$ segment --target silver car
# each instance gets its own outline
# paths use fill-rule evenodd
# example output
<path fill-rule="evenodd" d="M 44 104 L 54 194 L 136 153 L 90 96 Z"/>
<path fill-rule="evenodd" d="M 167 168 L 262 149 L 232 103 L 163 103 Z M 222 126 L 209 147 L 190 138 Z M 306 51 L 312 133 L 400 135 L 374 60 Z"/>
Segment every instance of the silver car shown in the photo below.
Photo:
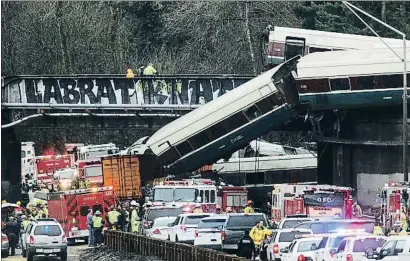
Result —
<path fill-rule="evenodd" d="M 22 253 L 23 257 L 27 257 L 27 261 L 33 261 L 34 256 L 40 255 L 45 256 L 55 255 L 61 257 L 62 261 L 67 261 L 67 239 L 63 229 L 59 222 L 53 218 L 44 218 L 42 219 L 38 219 L 27 226 L 27 228 L 22 235 Z"/>
<path fill-rule="evenodd" d="M 1 243 L 2 243 L 1 253 L 1 257 L 8 257 L 9 253 L 9 243 L 8 238 L 6 234 L 2 233 Z"/>

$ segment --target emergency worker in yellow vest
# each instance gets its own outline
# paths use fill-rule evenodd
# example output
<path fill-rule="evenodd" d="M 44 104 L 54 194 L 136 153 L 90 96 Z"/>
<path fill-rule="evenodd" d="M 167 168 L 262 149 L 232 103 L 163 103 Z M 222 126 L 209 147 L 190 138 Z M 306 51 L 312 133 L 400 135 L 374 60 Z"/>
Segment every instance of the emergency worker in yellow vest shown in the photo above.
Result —
<path fill-rule="evenodd" d="M 121 214 L 116 210 L 114 206 L 111 206 L 111 210 L 107 213 L 108 227 L 110 229 L 114 229 L 115 231 L 118 227 L 118 219 Z"/>
<path fill-rule="evenodd" d="M 95 215 L 93 218 L 94 237 L 94 242 L 95 246 L 102 244 L 102 231 L 104 223 L 104 219 L 101 217 L 101 213 L 98 209 L 95 213 Z"/>
<path fill-rule="evenodd" d="M 22 215 L 22 217 L 21 230 L 25 231 L 27 227 L 27 226 L 32 222 L 28 220 L 26 215 Z"/>
<path fill-rule="evenodd" d="M 252 206 L 253 206 L 253 202 L 252 200 L 248 200 L 246 204 L 246 207 L 244 209 L 244 213 L 253 213 L 255 212 Z"/>
<path fill-rule="evenodd" d="M 134 200 L 132 201 L 131 202 L 131 232 L 134 233 L 138 233 L 140 225 L 140 222 L 141 220 L 138 214 L 139 204 Z"/>
<path fill-rule="evenodd" d="M 380 222 L 377 222 L 375 226 L 374 225 L 373 234 L 375 236 L 384 236 L 384 232 L 381 226 L 380 227 Z"/>
<path fill-rule="evenodd" d="M 149 63 L 147 67 L 145 68 L 143 72 L 144 76 L 152 76 L 158 74 L 158 71 L 154 68 L 152 63 Z"/>

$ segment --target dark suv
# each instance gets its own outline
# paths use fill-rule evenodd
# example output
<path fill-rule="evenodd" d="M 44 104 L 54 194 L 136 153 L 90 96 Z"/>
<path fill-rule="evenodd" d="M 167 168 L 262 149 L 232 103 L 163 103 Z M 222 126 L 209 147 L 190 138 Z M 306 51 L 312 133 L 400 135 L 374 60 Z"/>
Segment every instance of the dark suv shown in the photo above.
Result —
<path fill-rule="evenodd" d="M 162 217 L 173 216 L 177 217 L 179 215 L 183 213 L 183 209 L 180 207 L 167 207 L 162 206 L 158 207 L 150 207 L 145 214 L 143 218 L 142 225 L 140 232 L 144 234 L 144 230 L 147 229 L 151 228 L 153 222 L 155 218 Z"/>

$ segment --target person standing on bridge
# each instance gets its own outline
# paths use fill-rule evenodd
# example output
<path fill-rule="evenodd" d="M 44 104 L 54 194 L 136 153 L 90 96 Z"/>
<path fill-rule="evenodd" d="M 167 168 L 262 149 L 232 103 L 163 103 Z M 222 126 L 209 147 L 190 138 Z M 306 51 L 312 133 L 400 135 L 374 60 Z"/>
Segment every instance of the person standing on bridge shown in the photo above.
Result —
<path fill-rule="evenodd" d="M 87 219 L 87 224 L 89 232 L 88 246 L 90 247 L 95 245 L 94 242 L 94 235 L 93 218 L 94 218 L 92 209 L 90 209 L 88 210 Z"/>
<path fill-rule="evenodd" d="M 158 75 L 158 71 L 154 68 L 152 63 L 149 63 L 147 67 L 144 69 L 143 74 L 145 76 L 149 76 Z"/>
<path fill-rule="evenodd" d="M 95 213 L 95 215 L 93 218 L 94 239 L 94 245 L 97 246 L 101 245 L 102 243 L 102 231 L 104 223 L 104 219 L 100 216 L 101 214 L 101 213 L 98 209 Z"/>
<path fill-rule="evenodd" d="M 246 207 L 244 209 L 244 213 L 255 213 L 255 212 L 253 208 L 253 202 L 252 200 L 248 200 L 246 204 Z"/>
<path fill-rule="evenodd" d="M 138 214 L 139 204 L 134 200 L 132 201 L 131 202 L 131 219 L 130 217 L 131 223 L 131 232 L 133 233 L 137 233 L 139 228 L 140 223 L 140 219 Z"/>

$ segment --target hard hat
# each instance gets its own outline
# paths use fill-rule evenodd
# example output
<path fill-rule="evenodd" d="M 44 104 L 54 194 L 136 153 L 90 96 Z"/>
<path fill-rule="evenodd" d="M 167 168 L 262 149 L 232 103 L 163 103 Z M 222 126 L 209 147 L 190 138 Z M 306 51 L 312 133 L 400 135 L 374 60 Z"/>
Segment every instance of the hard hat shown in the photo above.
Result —
<path fill-rule="evenodd" d="M 18 215 L 22 215 L 23 214 L 21 210 L 18 210 L 14 212 L 16 213 L 14 214 Z"/>
<path fill-rule="evenodd" d="M 98 209 L 95 213 L 95 215 L 100 215 L 101 213 Z"/>
<path fill-rule="evenodd" d="M 115 209 L 114 205 L 112 205 L 111 204 L 110 209 Z"/>
<path fill-rule="evenodd" d="M 153 63 L 149 63 L 148 66 L 153 66 Z"/>
<path fill-rule="evenodd" d="M 216 209 L 221 209 L 221 205 L 217 204 L 219 205 L 216 205 Z"/>
<path fill-rule="evenodd" d="M 22 219 L 26 219 L 28 218 L 24 215 L 22 215 L 21 217 Z"/>
<path fill-rule="evenodd" d="M 226 210 L 228 212 L 232 212 L 232 208 L 231 207 L 227 207 Z"/>
<path fill-rule="evenodd" d="M 246 204 L 248 205 L 253 204 L 253 201 L 252 200 L 248 200 Z"/>
<path fill-rule="evenodd" d="M 9 221 L 13 221 L 15 219 L 14 216 L 10 216 L 9 219 Z"/>
<path fill-rule="evenodd" d="M 130 206 L 137 206 L 138 203 L 134 200 L 132 200 L 130 204 L 132 205 Z"/>
<path fill-rule="evenodd" d="M 195 206 L 195 208 L 197 208 L 201 207 L 201 204 L 197 203 L 193 206 Z"/>
<path fill-rule="evenodd" d="M 151 201 L 148 201 L 146 204 L 146 206 L 152 206 L 153 205 Z"/>

